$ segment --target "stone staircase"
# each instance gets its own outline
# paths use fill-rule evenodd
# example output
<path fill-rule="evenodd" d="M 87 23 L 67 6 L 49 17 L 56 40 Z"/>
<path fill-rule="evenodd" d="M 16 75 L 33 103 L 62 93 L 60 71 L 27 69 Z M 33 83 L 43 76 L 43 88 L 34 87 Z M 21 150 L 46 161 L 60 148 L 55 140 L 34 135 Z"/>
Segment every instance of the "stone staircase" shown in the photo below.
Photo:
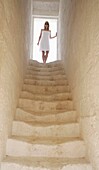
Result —
<path fill-rule="evenodd" d="M 13 122 L 12 132 L 12 136 L 7 140 L 6 153 L 6 157 L 1 164 L 1 170 L 92 170 L 92 169 L 88 161 L 85 159 L 86 155 L 86 147 L 84 141 L 80 137 L 80 133 L 79 122 L 77 122 L 77 116 L 76 112 L 73 108 L 73 103 L 71 94 L 69 86 L 65 76 L 64 70 L 62 66 L 61 61 L 58 61 L 44 65 L 39 63 L 35 61 L 30 61 L 24 81 L 23 88 L 21 92 L 17 110 L 16 109 L 16 114 L 15 119 Z"/>

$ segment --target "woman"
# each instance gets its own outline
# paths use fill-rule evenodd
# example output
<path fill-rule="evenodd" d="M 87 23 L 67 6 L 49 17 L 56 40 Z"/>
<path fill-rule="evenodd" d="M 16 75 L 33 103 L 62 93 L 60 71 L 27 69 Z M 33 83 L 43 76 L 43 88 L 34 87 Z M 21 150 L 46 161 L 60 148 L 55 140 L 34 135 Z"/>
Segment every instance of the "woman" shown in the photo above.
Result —
<path fill-rule="evenodd" d="M 37 45 L 39 45 L 40 42 L 40 51 L 42 51 L 42 57 L 43 63 L 46 63 L 46 59 L 47 60 L 50 48 L 49 43 L 49 39 L 55 38 L 57 36 L 57 32 L 55 36 L 51 37 L 51 31 L 49 29 L 49 23 L 47 20 L 44 25 L 44 29 L 41 29 L 41 31 Z"/>

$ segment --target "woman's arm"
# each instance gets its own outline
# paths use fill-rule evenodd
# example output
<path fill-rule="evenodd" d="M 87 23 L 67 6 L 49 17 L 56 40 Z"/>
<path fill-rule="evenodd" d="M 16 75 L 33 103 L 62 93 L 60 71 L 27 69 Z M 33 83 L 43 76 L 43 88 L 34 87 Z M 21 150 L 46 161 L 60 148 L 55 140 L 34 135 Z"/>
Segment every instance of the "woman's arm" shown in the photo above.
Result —
<path fill-rule="evenodd" d="M 40 40 L 42 35 L 42 29 L 40 33 L 40 34 L 37 45 L 39 45 Z"/>
<path fill-rule="evenodd" d="M 56 35 L 52 37 L 51 34 L 51 30 L 50 33 L 50 39 L 57 37 L 57 32 Z"/>

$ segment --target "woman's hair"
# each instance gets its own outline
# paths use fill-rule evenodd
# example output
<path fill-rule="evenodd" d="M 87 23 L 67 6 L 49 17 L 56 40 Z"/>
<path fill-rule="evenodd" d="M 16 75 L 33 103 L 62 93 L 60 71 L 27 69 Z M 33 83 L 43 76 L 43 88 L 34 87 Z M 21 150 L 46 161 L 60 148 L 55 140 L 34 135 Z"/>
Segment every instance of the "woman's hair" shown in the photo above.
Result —
<path fill-rule="evenodd" d="M 46 30 L 49 30 L 49 22 L 47 20 L 44 25 L 44 29 L 45 29 L 45 25 L 48 25 L 48 29 Z"/>

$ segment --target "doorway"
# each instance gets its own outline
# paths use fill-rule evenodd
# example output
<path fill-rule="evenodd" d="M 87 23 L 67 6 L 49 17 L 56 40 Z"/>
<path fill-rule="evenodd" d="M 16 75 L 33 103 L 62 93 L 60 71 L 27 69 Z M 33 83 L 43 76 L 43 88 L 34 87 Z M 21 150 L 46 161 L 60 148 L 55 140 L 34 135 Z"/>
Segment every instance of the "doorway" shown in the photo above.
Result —
<path fill-rule="evenodd" d="M 38 18 L 34 17 L 33 21 L 34 25 L 33 23 L 34 27 L 33 32 L 33 60 L 35 60 L 41 63 L 43 62 L 42 59 L 42 53 L 39 49 L 39 46 L 37 44 L 39 37 L 41 29 L 45 28 L 44 27 L 45 20 L 46 21 L 48 21 L 50 25 L 50 28 L 49 28 L 51 31 L 51 36 L 54 36 L 56 34 L 57 30 L 57 19 L 42 18 Z M 49 55 L 47 61 L 47 63 L 52 62 L 57 60 L 57 38 L 53 38 L 55 39 L 50 39 L 50 50 Z"/>

